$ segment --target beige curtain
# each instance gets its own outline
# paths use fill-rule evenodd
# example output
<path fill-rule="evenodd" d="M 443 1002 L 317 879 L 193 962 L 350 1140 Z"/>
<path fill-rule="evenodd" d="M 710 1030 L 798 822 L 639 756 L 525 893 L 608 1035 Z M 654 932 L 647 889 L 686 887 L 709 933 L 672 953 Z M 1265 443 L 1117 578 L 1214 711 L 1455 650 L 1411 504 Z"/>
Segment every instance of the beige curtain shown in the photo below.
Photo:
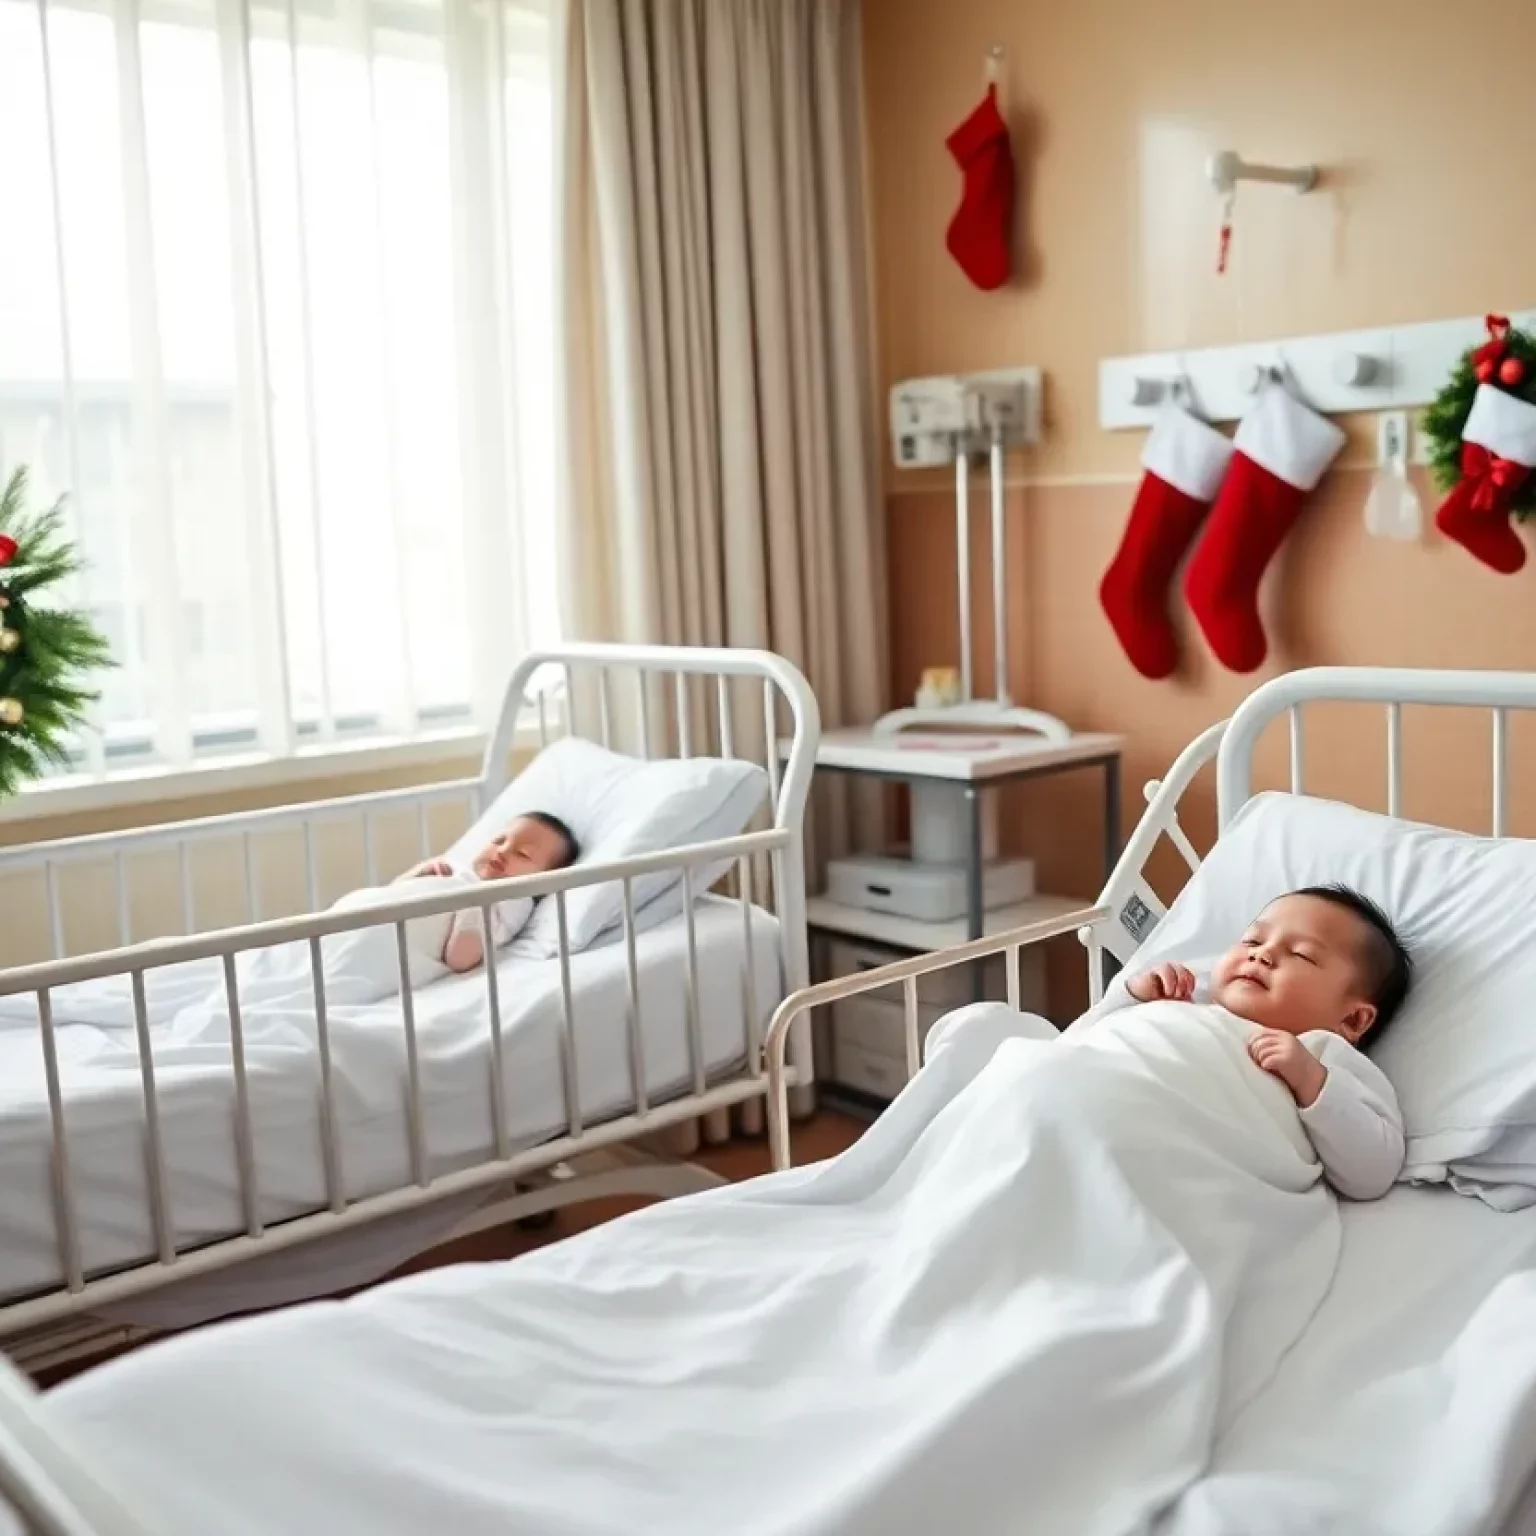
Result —
<path fill-rule="evenodd" d="M 559 336 L 564 481 L 560 511 L 563 622 L 573 638 L 768 647 L 795 661 L 812 681 L 827 724 L 870 721 L 885 703 L 884 529 L 876 484 L 862 175 L 858 0 L 567 0 L 559 49 Z"/>

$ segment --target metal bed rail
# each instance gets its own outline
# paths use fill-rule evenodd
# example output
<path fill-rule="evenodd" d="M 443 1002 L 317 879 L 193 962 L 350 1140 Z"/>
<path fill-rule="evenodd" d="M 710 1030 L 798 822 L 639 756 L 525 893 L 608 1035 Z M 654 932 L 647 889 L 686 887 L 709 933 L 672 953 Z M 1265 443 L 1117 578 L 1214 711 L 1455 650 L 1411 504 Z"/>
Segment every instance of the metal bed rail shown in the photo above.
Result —
<path fill-rule="evenodd" d="M 1020 956 L 1024 947 L 1095 927 L 1112 916 L 1109 907 L 1097 905 L 937 951 L 818 983 L 794 993 L 779 1006 L 770 1024 L 764 1047 L 769 1082 L 768 1103 L 771 1164 L 778 1172 L 791 1166 L 788 1089 L 797 1080 L 785 1057 L 790 1033 L 812 1009 L 900 983 L 903 990 L 905 1061 L 909 1081 L 921 1065 L 918 982 L 921 977 L 954 966 L 980 961 L 996 954 L 1006 954 L 1007 1004 L 1017 1010 L 1021 1000 Z"/>
<path fill-rule="evenodd" d="M 1351 703 L 1383 707 L 1387 763 L 1384 810 L 1393 817 L 1402 814 L 1403 750 L 1402 716 L 1405 705 L 1485 709 L 1490 715 L 1491 786 L 1490 831 L 1493 838 L 1509 836 L 1509 715 L 1516 710 L 1536 711 L 1536 672 L 1331 667 L 1296 670 L 1259 686 L 1228 719 L 1209 726 L 1183 749 L 1165 776 L 1143 786 L 1147 807 L 1127 842 L 1095 906 L 1076 914 L 810 987 L 784 1000 L 770 1026 L 767 1039 L 770 1129 L 775 1169 L 790 1166 L 783 1046 L 786 1032 L 816 1007 L 900 983 L 904 991 L 908 1079 L 919 1067 L 917 978 L 1001 952 L 1008 955 L 1008 1000 L 1017 1007 L 1019 949 L 1073 929 L 1087 950 L 1090 1003 L 1101 1001 L 1106 955 L 1126 963 L 1167 911 L 1145 877 L 1146 864 L 1159 840 L 1167 837 L 1191 873 L 1199 868 L 1201 857 L 1179 821 L 1178 805 L 1206 765 L 1216 764 L 1218 836 L 1254 792 L 1254 752 L 1265 731 L 1282 720 L 1288 727 L 1288 790 L 1295 794 L 1306 793 L 1305 708 L 1318 703 Z"/>
<path fill-rule="evenodd" d="M 685 901 L 687 972 L 685 1000 L 690 1086 L 684 1097 L 663 1105 L 650 1102 L 645 1073 L 645 1027 L 639 982 L 634 882 L 659 871 L 679 869 L 687 888 L 692 870 L 730 860 L 740 872 L 756 854 L 781 854 L 794 834 L 781 828 L 615 862 L 486 883 L 475 890 L 419 895 L 377 907 L 282 919 L 0 972 L 0 997 L 30 994 L 36 998 L 50 1121 L 55 1227 L 63 1289 L 0 1307 L 0 1334 L 15 1333 L 324 1234 L 554 1165 L 575 1153 L 635 1137 L 765 1092 L 751 942 L 751 884 L 743 878 L 739 888 L 743 938 L 744 1073 L 713 1087 L 708 1084 L 701 1029 L 695 904 Z M 506 1057 L 497 966 L 483 966 L 489 1044 L 488 1081 L 495 1145 L 485 1163 L 434 1178 L 428 1168 L 422 1079 L 405 925 L 416 918 L 478 910 L 484 923 L 492 905 L 522 895 L 555 901 L 560 935 L 560 1071 L 568 1134 L 525 1150 L 515 1149 L 508 1136 Z M 91 1278 L 85 1271 L 71 1150 L 69 1104 L 63 1089 L 53 997 L 60 987 L 122 975 L 129 978 L 141 1090 L 154 1259 L 115 1274 Z M 189 961 L 221 960 L 234 1100 L 233 1125 L 244 1228 L 242 1235 L 188 1251 L 178 1237 L 170 1196 L 146 977 L 152 970 Z M 399 1013 L 406 1058 L 405 1115 L 411 1182 L 405 1187 L 355 1200 L 347 1194 L 321 940 L 338 934 L 392 926 L 400 979 Z M 307 945 L 313 992 L 314 1035 L 326 1209 L 267 1226 L 258 1179 L 258 1134 L 252 1113 L 238 956 L 286 942 Z M 633 1112 L 590 1127 L 584 1120 L 577 1066 L 575 1007 L 565 913 L 569 892 L 612 882 L 622 883 L 627 984 L 625 1034 Z"/>
<path fill-rule="evenodd" d="M 801 674 L 781 657 L 754 651 L 582 645 L 535 653 L 515 668 L 479 779 L 0 851 L 0 872 L 40 869 L 48 888 L 54 959 L 0 971 L 0 996 L 33 995 L 46 1099 L 58 1286 L 0 1305 L 0 1338 L 64 1326 L 129 1297 L 467 1191 L 507 1187 L 582 1153 L 742 1107 L 757 1113 L 767 1090 L 752 912 L 764 907 L 777 913 L 778 996 L 807 978 L 802 824 L 820 728 L 814 696 Z M 759 757 L 770 778 L 767 825 L 735 837 L 624 859 L 342 911 L 313 911 L 198 932 L 189 851 L 205 838 L 244 839 L 247 915 L 261 910 L 250 843 L 271 829 L 303 831 L 308 894 L 318 896 L 316 831 L 332 820 L 363 817 L 367 842 L 385 814 L 415 811 L 422 857 L 432 852 L 427 808 L 458 800 L 474 816 L 488 807 L 511 777 L 520 723 L 537 714 L 541 741 L 549 741 L 551 717 L 574 734 L 587 716 L 606 742 L 629 747 L 621 707 L 627 692 L 645 756 L 706 752 Z M 494 964 L 484 966 L 491 1146 L 474 1166 L 434 1171 L 425 1128 L 422 1050 L 409 972 L 406 924 L 415 919 L 479 910 L 515 897 L 540 897 L 556 906 L 559 976 L 558 1060 L 565 1130 L 534 1148 L 516 1145 L 508 1124 L 508 1090 L 516 1071 L 503 1028 L 503 979 Z M 71 1143 L 71 1095 L 60 1052 L 59 988 L 109 978 L 127 978 L 152 1255 L 107 1274 L 90 1258 Z M 206 1243 L 180 1233 L 167 1177 L 166 1112 L 146 978 L 164 966 L 218 960 L 229 1056 L 230 1128 L 241 1221 L 226 1237 Z M 408 1179 L 383 1193 L 349 1191 L 332 1024 L 322 941 L 348 932 L 394 928 Z M 260 1185 L 262 1131 L 254 1110 L 240 955 L 280 943 L 307 947 L 313 1022 L 311 1053 L 324 1197 L 315 1210 L 274 1212 Z M 623 1047 L 631 1094 L 628 1111 L 594 1121 L 581 1091 L 567 900 L 572 892 L 610 882 L 620 887 L 626 1004 Z M 637 880 L 675 870 L 682 885 L 687 1082 L 661 1103 L 647 1075 Z M 696 898 L 723 863 L 740 917 L 740 983 L 743 1008 L 742 1066 L 724 1074 L 712 1068 L 704 1050 Z M 74 862 L 103 860 L 111 867 L 121 944 L 95 953 L 67 955 L 57 873 Z M 174 850 L 182 865 L 182 935 L 133 941 L 128 861 L 144 851 Z M 811 1083 L 809 1033 L 791 1051 L 793 1081 Z M 785 712 L 793 729 L 793 748 L 782 766 L 775 750 Z M 553 669 L 563 689 L 534 692 Z"/>

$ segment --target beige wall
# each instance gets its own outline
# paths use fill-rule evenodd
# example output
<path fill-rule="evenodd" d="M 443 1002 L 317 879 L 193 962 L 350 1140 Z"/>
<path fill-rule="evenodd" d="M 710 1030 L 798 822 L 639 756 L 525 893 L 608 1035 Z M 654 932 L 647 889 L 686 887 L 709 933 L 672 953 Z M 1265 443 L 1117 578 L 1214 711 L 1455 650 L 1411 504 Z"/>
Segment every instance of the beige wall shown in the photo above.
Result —
<path fill-rule="evenodd" d="M 1102 355 L 1454 316 L 1536 303 L 1535 219 L 1522 190 L 1536 183 L 1536 138 L 1521 126 L 1522 85 L 1536 45 L 1536 7 L 1523 0 L 1478 0 L 1451 11 L 1428 0 L 1301 0 L 1290 5 L 1181 0 L 1146 6 L 1127 0 L 869 0 L 865 9 L 868 108 L 882 379 L 1030 362 L 1047 372 L 1047 443 L 1012 470 L 1010 582 L 1014 692 L 1082 727 L 1127 733 L 1126 824 L 1140 806 L 1139 788 L 1201 727 L 1225 714 L 1255 683 L 1223 672 L 1184 623 L 1186 663 L 1174 680 L 1151 684 L 1129 668 L 1100 613 L 1095 592 L 1129 508 L 1141 434 L 1100 432 L 1096 424 L 1096 365 Z M 1365 538 L 1363 423 L 1352 423 L 1352 447 L 1299 523 L 1266 585 L 1271 672 L 1314 663 L 1536 667 L 1536 570 L 1499 578 L 1435 536 L 1408 548 Z M 970 288 L 942 241 L 960 184 L 943 142 L 980 94 L 986 49 L 998 42 L 1008 51 L 1009 109 L 1021 172 L 1020 279 L 995 295 Z M 908 695 L 922 666 L 956 659 L 952 502 L 937 479 L 888 467 L 895 695 Z M 1091 893 L 1096 879 L 1093 788 L 1085 783 L 1016 797 L 1009 819 L 1015 839 L 1040 853 L 1049 882 Z M 1450 754 L 1451 723 L 1410 716 L 1408 813 L 1486 827 L 1489 767 Z M 1230 274 L 1214 275 L 1216 209 L 1202 170 L 1207 153 L 1227 146 L 1259 160 L 1321 164 L 1321 189 L 1301 199 L 1282 189 L 1243 189 Z M 1319 788 L 1370 794 L 1384 774 L 1379 728 L 1323 711 L 1308 729 Z M 1523 792 L 1524 767 L 1536 762 L 1536 733 L 1515 732 L 1516 831 L 1536 835 L 1536 796 Z M 990 614 L 979 577 L 977 630 L 990 633 Z M 1193 812 L 1198 832 L 1212 819 L 1208 795 Z"/>
<path fill-rule="evenodd" d="M 1167 1 L 1154 5 L 1118 0 L 867 0 L 865 30 L 881 353 L 884 381 L 936 371 L 1036 361 L 1048 370 L 1051 434 L 1032 469 L 1048 474 L 1092 474 L 1134 467 L 1137 435 L 1097 432 L 1094 371 L 1100 355 L 1452 316 L 1536 302 L 1528 244 L 1536 222 L 1524 193 L 1536 180 L 1536 137 L 1523 128 L 1519 108 L 1536 39 L 1536 9 L 1524 0 L 1476 0 L 1451 10 L 1433 0 Z M 960 183 L 943 141 L 980 95 L 985 50 L 996 42 L 1008 50 L 1009 110 L 1021 172 L 1020 281 L 996 295 L 975 291 L 946 254 L 942 236 Z M 1223 146 L 1278 163 L 1314 161 L 1325 169 L 1319 189 L 1301 199 L 1281 189 L 1244 187 L 1230 273 L 1215 276 L 1216 208 L 1202 169 L 1207 153 Z"/>

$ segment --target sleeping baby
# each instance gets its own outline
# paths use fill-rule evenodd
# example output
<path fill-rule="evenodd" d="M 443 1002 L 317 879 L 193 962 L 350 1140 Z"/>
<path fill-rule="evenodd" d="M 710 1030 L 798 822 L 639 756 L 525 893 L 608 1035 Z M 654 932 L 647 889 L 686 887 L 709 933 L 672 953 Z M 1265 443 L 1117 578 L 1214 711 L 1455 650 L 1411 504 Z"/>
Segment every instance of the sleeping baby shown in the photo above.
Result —
<path fill-rule="evenodd" d="M 483 882 L 549 872 L 574 864 L 580 852 L 575 838 L 563 821 L 547 812 L 529 812 L 517 817 L 462 867 L 445 857 L 431 859 L 402 874 L 388 887 L 369 887 L 349 893 L 333 905 L 336 911 L 364 910 L 397 902 L 403 897 L 442 893 L 453 886 L 472 891 Z M 482 965 L 487 951 L 479 907 L 460 912 L 410 918 L 405 923 L 406 960 L 412 986 L 423 986 L 448 972 L 465 973 Z M 326 977 L 337 1001 L 365 1002 L 399 991 L 399 968 L 393 933 L 388 926 L 352 930 L 325 940 Z M 521 897 L 498 902 L 489 909 L 490 949 L 496 950 L 511 942 L 532 915 L 534 899 Z M 274 982 L 287 972 L 273 961 Z"/>
<path fill-rule="evenodd" d="M 1303 1124 L 1330 1183 L 1344 1196 L 1369 1200 L 1387 1192 L 1401 1170 L 1405 1154 L 1404 1121 L 1388 1078 L 1357 1048 L 1388 1025 L 1408 994 L 1412 960 L 1385 913 L 1368 898 L 1340 885 L 1294 891 L 1273 901 L 1214 966 L 1206 990 L 1186 966 L 1168 962 L 1129 978 L 1125 988 L 1136 1003 L 1207 1001 L 1249 1027 L 1248 1052 L 1256 1066 L 1280 1080 L 1293 1096 Z"/>
<path fill-rule="evenodd" d="M 535 811 L 520 815 L 476 854 L 467 869 L 457 868 L 445 858 L 430 859 L 398 877 L 394 884 L 417 883 L 419 892 L 442 890 L 445 881 L 470 889 L 481 883 L 554 871 L 572 865 L 580 855 L 577 841 L 567 825 L 553 814 Z M 438 961 L 456 974 L 473 970 L 484 962 L 486 946 L 481 908 L 411 921 L 407 925 L 407 942 L 414 958 Z M 533 898 L 519 897 L 497 903 L 488 909 L 491 949 L 508 945 L 527 923 L 534 906 Z"/>

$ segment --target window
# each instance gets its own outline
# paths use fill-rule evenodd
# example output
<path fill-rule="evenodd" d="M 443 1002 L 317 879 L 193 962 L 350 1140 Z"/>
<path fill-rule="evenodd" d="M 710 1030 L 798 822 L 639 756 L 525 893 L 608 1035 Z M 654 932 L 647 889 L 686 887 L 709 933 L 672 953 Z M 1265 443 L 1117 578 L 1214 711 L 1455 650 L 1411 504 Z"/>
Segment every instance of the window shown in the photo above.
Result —
<path fill-rule="evenodd" d="M 553 205 L 549 19 L 537 0 L 0 0 L 0 182 L 7 212 L 0 247 L 0 472 L 26 462 L 39 497 L 64 493 L 90 568 L 73 598 L 94 612 L 121 666 L 104 679 L 98 736 L 80 744 L 83 772 L 135 761 L 172 765 L 235 749 L 288 754 L 299 744 L 482 723 L 496 706 L 512 657 L 555 632 L 553 501 Z"/>

